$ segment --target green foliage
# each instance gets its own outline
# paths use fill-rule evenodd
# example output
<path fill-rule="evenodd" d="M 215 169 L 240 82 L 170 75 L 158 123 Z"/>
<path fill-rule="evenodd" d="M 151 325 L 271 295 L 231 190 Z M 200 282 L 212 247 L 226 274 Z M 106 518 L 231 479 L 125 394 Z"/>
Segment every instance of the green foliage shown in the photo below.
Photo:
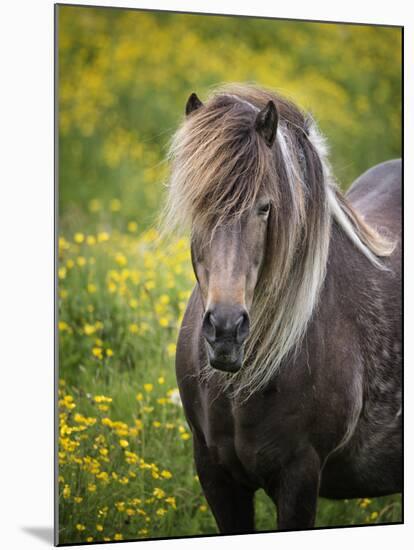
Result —
<path fill-rule="evenodd" d="M 219 82 L 248 81 L 275 88 L 312 112 L 331 143 L 334 169 L 345 187 L 361 172 L 376 163 L 400 155 L 401 33 L 399 29 L 226 17 L 187 15 L 59 6 L 59 208 L 60 215 L 59 270 L 60 441 L 59 446 L 60 542 L 146 538 L 212 533 L 217 531 L 194 471 L 190 434 L 181 409 L 177 404 L 173 363 L 177 330 L 194 280 L 186 239 L 160 246 L 157 232 L 151 228 L 163 197 L 163 183 L 168 173 L 165 156 L 169 140 L 182 116 L 187 96 L 194 90 L 203 98 Z M 395 497 L 336 502 L 320 500 L 317 525 L 367 524 L 401 520 L 401 498 Z M 274 506 L 261 491 L 257 496 L 257 526 L 261 531 L 275 528 Z"/>

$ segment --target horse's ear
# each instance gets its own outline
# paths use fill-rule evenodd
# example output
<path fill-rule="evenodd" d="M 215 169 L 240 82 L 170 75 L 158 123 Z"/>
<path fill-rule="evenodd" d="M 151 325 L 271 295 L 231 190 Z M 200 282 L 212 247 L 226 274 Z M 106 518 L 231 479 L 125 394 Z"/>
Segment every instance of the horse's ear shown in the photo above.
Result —
<path fill-rule="evenodd" d="M 271 147 L 275 139 L 277 130 L 278 118 L 278 114 L 276 106 L 274 102 L 271 99 L 264 108 L 258 114 L 256 118 L 255 125 L 255 129 L 262 137 L 265 141 L 268 146 Z"/>
<path fill-rule="evenodd" d="M 185 112 L 187 116 L 194 111 L 198 109 L 203 106 L 203 104 L 197 96 L 196 93 L 193 92 L 189 97 L 186 104 Z"/>

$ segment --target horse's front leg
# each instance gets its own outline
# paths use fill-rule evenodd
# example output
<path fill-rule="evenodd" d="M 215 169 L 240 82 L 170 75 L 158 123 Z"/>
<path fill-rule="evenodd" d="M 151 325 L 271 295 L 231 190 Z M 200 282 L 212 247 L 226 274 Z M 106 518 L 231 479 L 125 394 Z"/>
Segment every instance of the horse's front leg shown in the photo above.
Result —
<path fill-rule="evenodd" d="M 288 530 L 305 529 L 314 527 L 319 489 L 321 470 L 321 465 L 319 457 L 313 448 L 310 448 L 297 454 L 286 464 L 284 464 L 281 470 L 274 499 L 277 507 L 278 517 L 278 530 Z"/>
<path fill-rule="evenodd" d="M 212 461 L 207 447 L 194 435 L 194 454 L 198 476 L 206 498 L 214 516 L 220 532 L 223 533 L 250 533 L 254 532 L 254 491 L 241 486 L 235 482 L 222 466 L 216 464 Z"/>

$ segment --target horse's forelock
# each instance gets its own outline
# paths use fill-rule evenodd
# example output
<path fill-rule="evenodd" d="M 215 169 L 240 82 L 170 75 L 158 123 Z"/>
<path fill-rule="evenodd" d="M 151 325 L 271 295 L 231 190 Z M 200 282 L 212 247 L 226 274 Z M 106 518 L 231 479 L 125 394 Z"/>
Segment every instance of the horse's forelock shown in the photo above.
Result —
<path fill-rule="evenodd" d="M 251 207 L 261 189 L 265 189 L 272 195 L 271 183 L 276 175 L 272 153 L 254 129 L 254 123 L 257 111 L 253 105 L 230 94 L 222 94 L 214 97 L 193 115 L 185 120 L 173 139 L 170 152 L 172 164 L 169 199 L 167 209 L 167 222 L 174 226 L 195 225 L 199 231 L 210 232 L 213 226 L 224 224 L 240 217 Z"/>

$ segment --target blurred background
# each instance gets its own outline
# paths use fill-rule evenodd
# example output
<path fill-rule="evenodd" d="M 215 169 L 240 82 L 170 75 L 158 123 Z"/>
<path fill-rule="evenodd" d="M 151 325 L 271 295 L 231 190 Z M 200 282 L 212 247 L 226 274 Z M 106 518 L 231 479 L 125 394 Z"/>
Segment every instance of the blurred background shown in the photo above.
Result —
<path fill-rule="evenodd" d="M 181 120 L 188 95 L 195 90 L 202 100 L 216 86 L 224 82 L 254 82 L 281 92 L 312 114 L 329 140 L 333 169 L 344 191 L 360 173 L 377 163 L 401 155 L 401 29 L 393 28 L 94 8 L 58 6 L 59 209 L 59 355 L 60 359 L 59 412 L 59 482 L 60 542 L 86 542 L 215 533 L 216 527 L 203 497 L 193 465 L 190 434 L 179 403 L 173 367 L 177 332 L 193 281 L 186 238 L 159 244 L 155 221 L 164 197 L 168 168 L 165 159 L 169 140 Z M 320 501 L 317 524 L 321 526 L 401 521 L 401 497 L 393 497 L 336 502 Z M 274 529 L 274 509 L 262 492 L 257 499 L 258 529 Z"/>
<path fill-rule="evenodd" d="M 61 7 L 59 11 L 59 38 L 60 208 L 62 228 L 80 221 L 88 223 L 97 206 L 91 199 L 99 198 L 104 205 L 115 197 L 122 202 L 124 216 L 138 217 L 140 228 L 150 223 L 163 195 L 162 181 L 166 171 L 164 163 L 166 144 L 179 123 L 189 94 L 195 90 L 201 99 L 215 86 L 223 82 L 253 82 L 276 89 L 312 112 L 329 141 L 332 151 L 332 162 L 338 179 L 345 188 L 362 172 L 374 164 L 401 155 L 401 30 L 394 28 L 300 22 L 235 17 L 187 15 L 127 10 Z"/>

